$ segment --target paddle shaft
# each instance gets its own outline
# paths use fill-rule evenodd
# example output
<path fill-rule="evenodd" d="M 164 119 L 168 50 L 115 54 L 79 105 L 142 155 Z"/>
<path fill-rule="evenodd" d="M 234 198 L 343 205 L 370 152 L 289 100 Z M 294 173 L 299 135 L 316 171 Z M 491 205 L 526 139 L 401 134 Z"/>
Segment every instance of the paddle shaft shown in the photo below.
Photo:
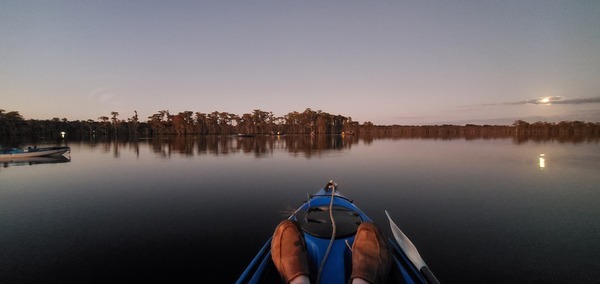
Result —
<path fill-rule="evenodd" d="M 420 271 L 429 284 L 440 284 L 440 283 L 429 268 L 428 266 L 423 266 L 420 270 Z"/>

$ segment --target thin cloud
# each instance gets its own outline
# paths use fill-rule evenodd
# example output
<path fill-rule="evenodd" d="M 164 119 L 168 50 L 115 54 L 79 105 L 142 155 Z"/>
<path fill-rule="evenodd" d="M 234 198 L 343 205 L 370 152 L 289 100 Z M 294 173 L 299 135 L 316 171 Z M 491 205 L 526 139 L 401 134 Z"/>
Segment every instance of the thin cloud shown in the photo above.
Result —
<path fill-rule="evenodd" d="M 594 97 L 596 98 L 592 98 L 574 99 L 567 99 L 555 102 L 552 103 L 554 104 L 581 104 L 596 103 L 600 103 L 600 97 Z"/>
<path fill-rule="evenodd" d="M 600 97 L 584 98 L 574 99 L 570 99 L 560 96 L 552 96 L 548 97 L 544 97 L 516 102 L 503 103 L 502 105 L 516 105 L 533 104 L 540 105 L 561 104 L 581 104 L 600 103 Z"/>

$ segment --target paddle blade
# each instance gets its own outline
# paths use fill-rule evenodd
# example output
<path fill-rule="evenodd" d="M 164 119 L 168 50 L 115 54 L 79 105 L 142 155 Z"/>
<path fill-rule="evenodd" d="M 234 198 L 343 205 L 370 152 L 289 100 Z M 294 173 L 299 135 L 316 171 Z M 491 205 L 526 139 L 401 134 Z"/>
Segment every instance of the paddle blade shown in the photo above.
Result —
<path fill-rule="evenodd" d="M 412 263 L 413 263 L 422 274 L 428 283 L 433 284 L 438 284 L 440 283 L 427 266 L 422 258 L 418 252 L 417 248 L 408 238 L 398 227 L 392 219 L 388 211 L 386 209 L 385 212 L 389 220 L 391 229 L 395 239 L 398 244 Z"/>
<path fill-rule="evenodd" d="M 388 211 L 386 209 L 385 212 L 389 220 L 391 229 L 395 239 L 398 244 L 405 253 L 410 260 L 419 270 L 426 265 L 424 261 L 420 255 L 417 249 L 407 236 L 401 231 L 392 219 Z"/>

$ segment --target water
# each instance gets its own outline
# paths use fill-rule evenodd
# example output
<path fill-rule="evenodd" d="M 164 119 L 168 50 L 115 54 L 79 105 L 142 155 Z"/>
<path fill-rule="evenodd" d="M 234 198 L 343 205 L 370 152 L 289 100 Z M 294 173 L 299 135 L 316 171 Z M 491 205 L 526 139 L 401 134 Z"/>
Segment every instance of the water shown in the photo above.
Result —
<path fill-rule="evenodd" d="M 40 283 L 137 281 L 204 282 L 218 277 L 220 283 L 233 283 L 279 222 L 330 179 L 335 179 L 343 193 L 352 198 L 360 208 L 388 231 L 384 210 L 388 210 L 401 228 L 415 244 L 441 283 L 593 283 L 600 279 L 600 146 L 597 142 L 561 143 L 554 141 L 527 141 L 518 143 L 511 139 L 466 140 L 404 139 L 364 139 L 336 136 L 296 136 L 247 138 L 210 136 L 204 138 L 142 140 L 134 142 L 68 142 L 71 148 L 70 161 L 57 163 L 9 163 L 0 168 L 0 283 Z"/>

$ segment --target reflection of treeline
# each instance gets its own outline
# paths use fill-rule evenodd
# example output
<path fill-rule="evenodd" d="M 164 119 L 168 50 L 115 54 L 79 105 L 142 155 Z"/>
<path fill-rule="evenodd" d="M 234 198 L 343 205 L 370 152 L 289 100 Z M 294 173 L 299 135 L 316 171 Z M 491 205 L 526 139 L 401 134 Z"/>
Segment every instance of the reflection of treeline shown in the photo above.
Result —
<path fill-rule="evenodd" d="M 150 141 L 153 152 L 159 156 L 164 157 L 169 157 L 173 155 L 182 155 L 186 156 L 207 155 L 219 156 L 239 153 L 250 154 L 257 157 L 263 157 L 272 155 L 276 151 L 284 151 L 289 153 L 294 156 L 300 156 L 308 158 L 321 155 L 324 151 L 348 149 L 354 144 L 358 142 L 357 136 L 350 136 L 346 137 L 339 135 L 313 135 L 315 136 L 303 135 L 269 136 L 263 135 L 252 137 L 240 137 L 220 135 L 207 135 L 198 137 L 184 136 L 173 136 L 166 139 L 154 139 Z"/>
<path fill-rule="evenodd" d="M 100 139 L 90 141 L 88 145 L 92 147 L 97 147 L 107 153 L 111 153 L 115 157 L 119 157 L 122 150 L 127 149 L 139 156 L 141 152 L 139 148 L 148 147 L 152 153 L 158 157 L 167 158 L 178 156 L 192 157 L 197 156 L 223 156 L 240 154 L 249 155 L 259 158 L 266 157 L 271 157 L 276 153 L 288 153 L 290 156 L 308 158 L 337 155 L 360 143 L 369 144 L 378 139 L 422 139 L 418 137 L 404 136 L 400 134 L 395 136 L 387 136 L 375 137 L 371 135 L 286 135 L 282 136 L 272 135 L 261 135 L 249 137 L 239 137 L 235 135 L 203 135 L 199 136 L 181 135 L 175 135 L 145 139 Z M 519 136 L 501 137 L 501 138 L 519 144 L 534 138 Z M 558 142 L 580 143 L 585 141 L 573 138 L 559 138 Z M 427 139 L 469 139 L 466 137 L 458 137 L 446 136 L 442 138 L 432 136 Z M 490 136 L 489 139 L 496 139 L 496 136 Z M 597 142 L 599 138 L 592 138 Z"/>
<path fill-rule="evenodd" d="M 96 121 L 90 119 L 85 121 L 69 121 L 65 118 L 55 118 L 48 120 L 26 120 L 16 111 L 6 112 L 0 109 L 0 137 L 15 137 L 19 136 L 51 138 L 59 138 L 63 132 L 70 138 L 82 139 L 108 137 L 129 138 L 165 135 L 186 136 L 192 135 L 231 134 L 357 134 L 367 138 L 392 137 L 451 139 L 458 138 L 473 139 L 511 137 L 517 137 L 519 141 L 526 139 L 547 139 L 580 140 L 600 138 L 600 123 L 588 123 L 577 121 L 565 121 L 557 123 L 540 122 L 530 123 L 519 120 L 510 125 L 440 125 L 406 126 L 399 125 L 379 126 L 369 122 L 361 124 L 341 115 L 334 115 L 320 111 L 314 111 L 309 108 L 302 112 L 291 112 L 281 117 L 277 117 L 271 112 L 257 110 L 242 115 L 220 112 L 205 113 L 186 111 L 172 115 L 167 111 L 159 111 L 149 117 L 147 121 L 140 121 L 136 111 L 131 118 L 119 119 L 119 112 L 112 112 L 110 116 L 102 116 Z"/>
<path fill-rule="evenodd" d="M 335 151 L 352 148 L 352 144 L 357 144 L 359 140 L 358 136 L 328 135 L 286 135 L 282 136 L 272 135 L 261 135 L 249 137 L 239 137 L 235 135 L 221 135 L 181 136 L 175 136 L 157 137 L 149 139 L 101 139 L 89 141 L 89 147 L 101 149 L 106 153 L 110 153 L 115 157 L 120 157 L 122 149 L 127 149 L 140 156 L 140 145 L 148 145 L 152 152 L 159 157 L 168 158 L 174 156 L 201 156 L 205 155 L 220 156 L 243 153 L 257 157 L 268 157 L 273 155 L 275 151 L 284 151 L 295 157 L 303 157 L 308 158 L 320 156 L 330 151 Z"/>

